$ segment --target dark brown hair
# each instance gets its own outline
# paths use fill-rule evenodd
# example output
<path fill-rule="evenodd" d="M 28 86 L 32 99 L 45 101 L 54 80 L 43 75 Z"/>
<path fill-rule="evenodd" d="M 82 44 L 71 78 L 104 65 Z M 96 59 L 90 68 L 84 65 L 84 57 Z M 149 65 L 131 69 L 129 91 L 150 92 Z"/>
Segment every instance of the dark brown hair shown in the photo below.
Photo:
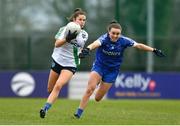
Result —
<path fill-rule="evenodd" d="M 69 21 L 73 21 L 73 19 L 75 19 L 80 15 L 86 15 L 86 11 L 85 13 L 81 8 L 77 8 L 73 11 L 75 12 L 68 18 Z"/>
<path fill-rule="evenodd" d="M 107 28 L 108 31 L 112 30 L 110 29 L 112 28 L 116 28 L 122 30 L 122 28 L 120 24 L 115 20 L 112 20 L 109 24 Z"/>

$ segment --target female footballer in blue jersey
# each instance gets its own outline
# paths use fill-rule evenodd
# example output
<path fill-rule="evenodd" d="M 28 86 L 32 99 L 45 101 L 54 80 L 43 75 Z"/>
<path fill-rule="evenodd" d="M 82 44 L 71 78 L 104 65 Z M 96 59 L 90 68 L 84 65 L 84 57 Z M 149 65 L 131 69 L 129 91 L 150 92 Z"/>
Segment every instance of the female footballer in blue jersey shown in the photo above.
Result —
<path fill-rule="evenodd" d="M 141 43 L 138 43 L 131 39 L 122 35 L 121 34 L 122 29 L 119 23 L 115 21 L 112 21 L 108 26 L 108 33 L 105 34 L 101 36 L 95 41 L 84 49 L 82 51 L 79 56 L 80 58 L 84 58 L 88 55 L 89 55 L 90 50 L 96 49 L 97 48 L 95 61 L 94 61 L 87 87 L 86 91 L 80 103 L 79 107 L 74 115 L 76 118 L 80 118 L 85 108 L 86 107 L 90 97 L 94 91 L 97 85 L 99 84 L 99 87 L 96 93 L 95 98 L 96 101 L 100 101 L 110 88 L 115 81 L 117 76 L 119 72 L 119 67 L 120 67 L 123 60 L 123 54 L 124 50 L 128 47 L 132 47 L 143 50 L 151 52 L 162 58 L 164 55 L 161 50 L 145 45 Z"/>

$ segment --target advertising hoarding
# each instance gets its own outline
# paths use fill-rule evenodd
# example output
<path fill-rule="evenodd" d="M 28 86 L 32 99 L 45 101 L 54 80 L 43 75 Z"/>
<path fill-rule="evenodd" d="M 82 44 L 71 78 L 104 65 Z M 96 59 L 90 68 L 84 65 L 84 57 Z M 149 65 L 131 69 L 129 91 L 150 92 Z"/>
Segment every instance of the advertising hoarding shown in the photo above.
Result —
<path fill-rule="evenodd" d="M 180 88 L 180 74 L 178 73 L 155 73 L 151 74 L 143 73 L 120 73 L 117 78 L 116 81 L 111 88 L 108 93 L 108 98 L 144 98 L 157 99 L 155 98 L 164 99 L 180 99 L 180 92 L 179 94 Z"/>

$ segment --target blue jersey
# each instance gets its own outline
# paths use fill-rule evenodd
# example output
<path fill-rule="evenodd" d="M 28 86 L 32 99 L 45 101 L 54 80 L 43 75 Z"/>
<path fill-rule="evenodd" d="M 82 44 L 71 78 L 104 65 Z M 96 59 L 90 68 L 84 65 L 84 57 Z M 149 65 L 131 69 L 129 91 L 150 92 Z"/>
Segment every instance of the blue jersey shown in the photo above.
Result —
<path fill-rule="evenodd" d="M 112 42 L 110 39 L 109 35 L 107 33 L 105 34 L 101 36 L 100 36 L 98 40 L 100 41 L 101 45 L 97 50 L 96 53 L 96 57 L 95 64 L 97 64 L 105 66 L 105 67 L 119 69 L 120 66 L 123 60 L 123 56 L 124 50 L 128 47 L 129 47 L 133 46 L 136 42 L 133 40 L 127 37 L 123 36 L 120 37 L 117 41 L 118 42 Z"/>

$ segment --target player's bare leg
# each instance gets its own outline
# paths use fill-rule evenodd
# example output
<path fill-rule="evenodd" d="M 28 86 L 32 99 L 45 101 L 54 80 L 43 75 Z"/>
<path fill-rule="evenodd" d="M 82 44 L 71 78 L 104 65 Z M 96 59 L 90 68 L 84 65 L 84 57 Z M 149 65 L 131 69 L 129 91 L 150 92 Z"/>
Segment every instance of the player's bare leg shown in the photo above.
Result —
<path fill-rule="evenodd" d="M 95 99 L 97 102 L 101 100 L 111 87 L 112 85 L 113 84 L 102 82 L 100 83 L 102 84 L 100 84 L 95 96 Z"/>
<path fill-rule="evenodd" d="M 93 93 L 97 85 L 100 81 L 101 80 L 101 76 L 97 73 L 93 71 L 92 73 L 91 71 L 90 77 L 89 79 L 87 88 L 84 95 L 83 96 L 82 101 L 81 99 L 79 107 L 74 115 L 76 118 L 80 118 L 81 115 L 83 111 L 87 105 L 88 102 L 90 97 Z"/>
<path fill-rule="evenodd" d="M 59 74 L 55 72 L 52 70 L 51 69 L 49 76 L 47 89 L 48 93 L 51 93 L 57 80 L 59 76 Z"/>
<path fill-rule="evenodd" d="M 51 93 L 48 98 L 47 102 L 53 104 L 56 100 L 58 97 L 60 91 L 64 85 L 68 83 L 68 81 L 72 78 L 73 74 L 71 71 L 67 70 L 62 70 L 60 75 L 57 81 L 56 82 L 56 83 Z"/>
<path fill-rule="evenodd" d="M 59 76 L 58 80 L 57 80 L 55 85 L 52 91 L 49 96 L 45 105 L 40 111 L 40 117 L 43 118 L 44 118 L 47 112 L 51 107 L 54 102 L 55 102 L 58 97 L 60 91 L 65 84 L 67 84 L 68 81 L 72 78 L 73 74 L 71 71 L 67 70 L 62 70 L 60 75 Z"/>

